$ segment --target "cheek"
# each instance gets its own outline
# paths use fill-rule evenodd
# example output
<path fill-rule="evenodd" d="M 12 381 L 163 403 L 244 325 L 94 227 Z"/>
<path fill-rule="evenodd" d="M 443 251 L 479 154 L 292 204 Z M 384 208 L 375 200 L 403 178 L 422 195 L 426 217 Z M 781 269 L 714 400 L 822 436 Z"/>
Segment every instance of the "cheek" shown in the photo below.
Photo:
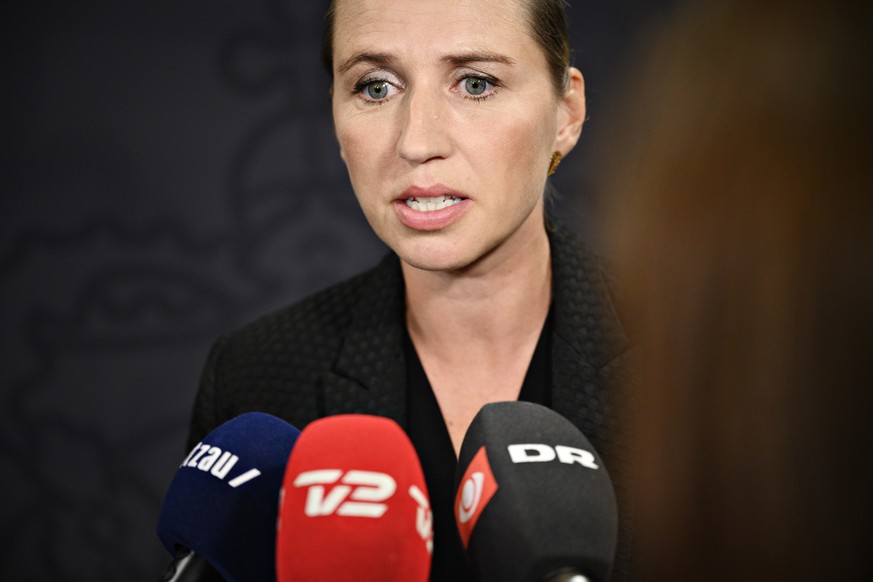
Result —
<path fill-rule="evenodd" d="M 542 192 L 546 176 L 554 135 L 551 124 L 543 122 L 544 116 L 533 118 L 527 116 L 511 118 L 513 123 L 506 123 L 500 128 L 499 139 L 494 140 L 494 149 L 489 157 L 491 162 L 501 161 L 493 165 L 495 169 L 499 168 L 505 174 L 509 182 L 508 187 L 528 191 L 531 196 L 539 196 Z"/>
<path fill-rule="evenodd" d="M 369 181 L 367 171 L 374 165 L 366 161 L 372 161 L 372 150 L 373 144 L 369 143 L 358 134 L 346 128 L 337 127 L 337 137 L 340 147 L 342 159 L 345 163 L 353 189 L 360 202 L 365 203 L 364 191 L 366 185 Z"/>
<path fill-rule="evenodd" d="M 380 171 L 381 161 L 385 156 L 386 146 L 383 133 L 369 125 L 347 123 L 337 124 L 336 133 L 341 152 L 342 158 L 346 165 L 351 180 L 356 190 L 369 185 L 371 179 L 384 173 Z"/>
<path fill-rule="evenodd" d="M 340 148 L 342 159 L 346 164 L 350 173 L 352 173 L 358 162 L 360 155 L 361 146 L 360 141 L 352 131 L 350 131 L 348 127 L 337 124 L 336 135 Z"/>

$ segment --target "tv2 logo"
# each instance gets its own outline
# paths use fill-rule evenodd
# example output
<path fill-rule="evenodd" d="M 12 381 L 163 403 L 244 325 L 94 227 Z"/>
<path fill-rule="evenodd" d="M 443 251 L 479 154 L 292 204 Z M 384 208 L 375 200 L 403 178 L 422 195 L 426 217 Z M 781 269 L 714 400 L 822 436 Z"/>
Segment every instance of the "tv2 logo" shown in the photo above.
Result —
<path fill-rule="evenodd" d="M 308 487 L 304 511 L 306 516 L 311 517 L 332 515 L 379 518 L 387 511 L 388 507 L 385 503 L 396 491 L 396 482 L 392 477 L 383 473 L 357 470 L 350 470 L 344 473 L 339 469 L 324 469 L 304 472 L 297 476 L 293 483 L 294 487 Z M 335 486 L 326 494 L 326 485 L 341 483 Z"/>

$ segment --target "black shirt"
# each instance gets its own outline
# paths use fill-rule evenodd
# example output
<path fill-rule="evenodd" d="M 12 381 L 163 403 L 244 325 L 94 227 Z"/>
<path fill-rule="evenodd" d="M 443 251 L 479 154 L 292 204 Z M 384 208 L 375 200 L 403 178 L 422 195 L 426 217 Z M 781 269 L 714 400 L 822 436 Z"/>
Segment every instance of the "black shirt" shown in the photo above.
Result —
<path fill-rule="evenodd" d="M 420 458 L 433 512 L 434 540 L 434 549 L 430 580 L 434 582 L 463 582 L 476 580 L 473 571 L 467 562 L 455 522 L 453 512 L 457 458 L 444 419 L 411 339 L 407 332 L 404 339 L 407 374 L 407 432 Z M 519 400 L 551 406 L 551 324 L 552 316 L 550 310 L 542 330 L 519 395 Z"/>

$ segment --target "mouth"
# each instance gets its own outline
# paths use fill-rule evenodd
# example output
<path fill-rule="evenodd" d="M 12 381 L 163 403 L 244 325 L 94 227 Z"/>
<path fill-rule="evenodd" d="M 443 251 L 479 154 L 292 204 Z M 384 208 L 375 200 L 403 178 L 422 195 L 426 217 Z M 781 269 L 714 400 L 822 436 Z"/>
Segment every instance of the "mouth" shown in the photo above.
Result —
<path fill-rule="evenodd" d="M 397 202 L 402 202 L 408 208 L 414 211 L 426 213 L 439 211 L 461 203 L 468 198 L 456 191 L 440 184 L 436 184 L 429 187 L 411 186 L 406 189 L 399 198 Z"/>
<path fill-rule="evenodd" d="M 440 196 L 412 196 L 403 200 L 407 207 L 418 212 L 431 212 L 441 210 L 457 204 L 461 203 L 464 198 L 449 194 L 445 194 Z"/>
<path fill-rule="evenodd" d="M 457 191 L 440 184 L 436 184 L 429 187 L 409 186 L 394 202 L 397 216 L 401 223 L 411 229 L 419 231 L 436 231 L 441 230 L 461 219 L 470 209 L 473 202 L 470 198 Z"/>

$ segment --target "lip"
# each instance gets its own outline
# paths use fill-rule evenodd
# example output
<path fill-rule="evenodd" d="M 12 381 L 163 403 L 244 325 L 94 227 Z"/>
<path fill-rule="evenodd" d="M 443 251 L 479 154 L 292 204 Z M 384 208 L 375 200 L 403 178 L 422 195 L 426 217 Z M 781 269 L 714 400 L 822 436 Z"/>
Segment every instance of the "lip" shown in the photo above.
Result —
<path fill-rule="evenodd" d="M 428 187 L 410 186 L 393 202 L 400 222 L 410 229 L 421 231 L 435 231 L 443 229 L 458 221 L 469 209 L 472 204 L 472 200 L 464 194 L 440 184 L 436 184 Z M 415 197 L 437 197 L 447 195 L 462 199 L 461 202 L 439 210 L 424 212 L 412 209 L 405 203 L 409 199 Z"/>
<path fill-rule="evenodd" d="M 410 186 L 404 190 L 398 198 L 398 200 L 406 200 L 413 197 L 436 197 L 444 195 L 450 195 L 454 197 L 467 199 L 470 197 L 463 193 L 448 187 L 441 184 L 437 184 L 426 187 L 423 187 L 414 185 Z"/>

